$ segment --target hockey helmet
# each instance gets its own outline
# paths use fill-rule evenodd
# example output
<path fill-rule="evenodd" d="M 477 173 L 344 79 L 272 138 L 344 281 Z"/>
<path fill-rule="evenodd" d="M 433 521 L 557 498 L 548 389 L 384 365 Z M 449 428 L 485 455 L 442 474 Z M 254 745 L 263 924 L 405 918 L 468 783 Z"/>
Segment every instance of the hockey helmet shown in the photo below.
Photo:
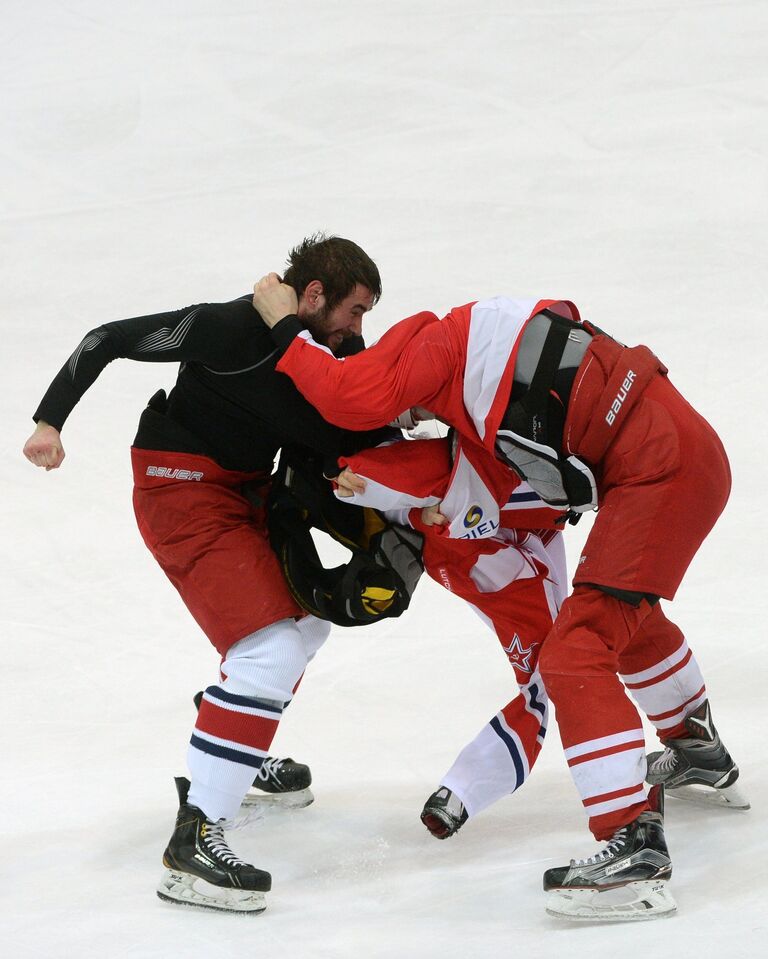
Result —
<path fill-rule="evenodd" d="M 341 503 L 335 496 L 317 461 L 284 450 L 273 481 L 268 507 L 270 541 L 280 561 L 290 591 L 297 602 L 307 612 L 341 626 L 361 626 L 401 615 L 407 608 L 423 569 L 421 554 L 423 536 L 414 530 L 388 521 L 377 511 L 370 508 Z M 311 533 L 312 528 L 325 532 L 353 554 L 347 563 L 328 569 L 323 566 Z"/>

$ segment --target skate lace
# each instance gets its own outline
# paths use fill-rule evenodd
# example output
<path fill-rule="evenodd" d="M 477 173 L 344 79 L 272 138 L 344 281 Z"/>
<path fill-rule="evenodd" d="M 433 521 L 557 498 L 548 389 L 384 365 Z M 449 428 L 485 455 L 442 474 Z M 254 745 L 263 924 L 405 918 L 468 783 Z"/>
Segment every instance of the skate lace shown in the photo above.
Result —
<path fill-rule="evenodd" d="M 262 764 L 257 773 L 257 778 L 262 780 L 267 781 L 271 778 L 277 778 L 282 766 L 285 762 L 285 759 L 274 757 L 268 757 Z"/>
<path fill-rule="evenodd" d="M 247 865 L 244 861 L 235 856 L 225 840 L 223 826 L 222 824 L 216 823 L 217 824 L 207 822 L 204 826 L 204 832 L 202 837 L 209 852 L 228 866 Z"/>
<path fill-rule="evenodd" d="M 626 844 L 627 838 L 627 828 L 622 828 L 615 833 L 604 849 L 589 857 L 583 859 L 571 860 L 571 866 L 589 866 L 598 864 L 607 860 L 623 850 Z"/>
<path fill-rule="evenodd" d="M 670 772 L 677 766 L 677 755 L 676 750 L 667 747 L 658 759 L 653 763 L 652 768 L 655 773 Z"/>

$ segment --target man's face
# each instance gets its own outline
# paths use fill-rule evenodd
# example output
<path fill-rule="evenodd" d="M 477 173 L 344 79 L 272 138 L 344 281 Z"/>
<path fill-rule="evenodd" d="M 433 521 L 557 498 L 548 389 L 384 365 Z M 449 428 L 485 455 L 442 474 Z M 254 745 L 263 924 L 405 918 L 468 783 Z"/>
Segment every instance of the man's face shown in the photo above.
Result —
<path fill-rule="evenodd" d="M 355 335 L 361 335 L 363 315 L 371 309 L 373 304 L 373 293 L 361 284 L 357 284 L 352 292 L 332 309 L 328 309 L 319 283 L 319 292 L 313 281 L 302 296 L 299 303 L 298 316 L 304 322 L 316 341 L 336 352 L 345 338 Z"/>

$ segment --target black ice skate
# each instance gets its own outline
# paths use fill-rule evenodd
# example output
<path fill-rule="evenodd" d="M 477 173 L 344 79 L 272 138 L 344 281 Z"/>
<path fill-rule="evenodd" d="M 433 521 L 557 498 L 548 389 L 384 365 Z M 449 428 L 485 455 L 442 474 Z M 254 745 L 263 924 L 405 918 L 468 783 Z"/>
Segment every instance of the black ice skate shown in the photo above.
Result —
<path fill-rule="evenodd" d="M 425 805 L 421 814 L 421 820 L 432 835 L 439 839 L 453 837 L 468 819 L 468 814 L 464 806 L 457 796 L 447 787 L 442 786 L 430 796 Z"/>
<path fill-rule="evenodd" d="M 222 824 L 210 822 L 199 808 L 187 804 L 189 781 L 178 776 L 175 780 L 180 803 L 174 831 L 163 856 L 163 862 L 167 869 L 157 889 L 158 897 L 165 901 L 220 911 L 255 914 L 262 912 L 266 909 L 265 893 L 271 889 L 271 875 L 243 861 L 233 854 L 226 842 Z"/>
<path fill-rule="evenodd" d="M 242 805 L 246 807 L 274 804 L 286 808 L 302 808 L 314 802 L 314 797 L 309 787 L 312 781 L 310 769 L 307 765 L 295 762 L 292 758 L 267 757 L 258 772 L 251 789 L 244 799 Z"/>
<path fill-rule="evenodd" d="M 672 867 L 663 832 L 663 787 L 652 787 L 648 799 L 652 809 L 643 813 L 631 823 L 617 830 L 605 848 L 592 857 L 571 861 L 570 865 L 547 870 L 544 874 L 544 889 L 548 894 L 546 912 L 552 916 L 573 920 L 600 921 L 632 921 L 652 919 L 674 913 L 676 905 L 668 889 L 668 880 L 671 875 Z"/>
<path fill-rule="evenodd" d="M 251 810 L 262 810 L 266 812 L 270 807 L 278 807 L 296 809 L 306 807 L 314 801 L 314 797 L 309 787 L 312 780 L 310 768 L 289 758 L 266 757 L 253 782 L 252 786 L 241 805 L 248 811 L 247 822 L 255 821 Z M 195 705 L 198 710 L 204 693 L 200 691 L 193 697 Z"/>
<path fill-rule="evenodd" d="M 737 809 L 750 809 L 750 804 L 735 783 L 739 776 L 739 770 L 724 746 L 712 721 L 708 700 L 706 700 L 686 718 L 685 725 L 691 736 L 662 742 L 666 749 L 648 755 L 647 781 L 652 784 L 663 784 L 666 792 L 670 797 L 711 805 L 717 805 Z"/>

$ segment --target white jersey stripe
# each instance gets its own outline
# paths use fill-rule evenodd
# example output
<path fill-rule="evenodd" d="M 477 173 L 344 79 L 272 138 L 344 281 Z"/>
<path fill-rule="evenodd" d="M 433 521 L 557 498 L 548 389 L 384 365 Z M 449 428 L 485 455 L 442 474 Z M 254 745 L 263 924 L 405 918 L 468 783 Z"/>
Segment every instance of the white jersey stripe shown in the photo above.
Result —
<path fill-rule="evenodd" d="M 498 392 L 500 381 L 521 332 L 537 303 L 535 299 L 509 299 L 502 296 L 475 303 L 471 310 L 464 384 L 464 404 L 471 417 L 481 440 L 485 438 L 486 420 Z"/>
<path fill-rule="evenodd" d="M 382 511 L 401 509 L 420 508 L 440 504 L 440 497 L 434 496 L 418 497 L 384 485 L 360 473 L 367 486 L 363 492 L 355 493 L 351 496 L 341 496 L 338 488 L 335 492 L 336 497 L 346 503 L 351 505 L 370 506 Z"/>
<path fill-rule="evenodd" d="M 497 534 L 500 524 L 499 507 L 493 494 L 489 489 L 463 450 L 459 448 L 450 479 L 448 490 L 442 500 L 441 511 L 449 520 L 449 534 L 452 538 L 461 539 L 487 538 Z"/>
<path fill-rule="evenodd" d="M 481 593 L 494 593 L 504 589 L 512 582 L 536 577 L 538 572 L 535 566 L 521 549 L 502 548 L 494 554 L 480 554 L 470 571 L 469 575 L 477 588 Z"/>
<path fill-rule="evenodd" d="M 324 351 L 333 357 L 337 362 L 343 362 L 344 358 L 342 357 L 336 357 L 330 349 L 314 340 L 311 333 L 307 330 L 303 330 L 298 333 L 296 338 L 304 340 L 308 345 L 318 349 Z"/>

